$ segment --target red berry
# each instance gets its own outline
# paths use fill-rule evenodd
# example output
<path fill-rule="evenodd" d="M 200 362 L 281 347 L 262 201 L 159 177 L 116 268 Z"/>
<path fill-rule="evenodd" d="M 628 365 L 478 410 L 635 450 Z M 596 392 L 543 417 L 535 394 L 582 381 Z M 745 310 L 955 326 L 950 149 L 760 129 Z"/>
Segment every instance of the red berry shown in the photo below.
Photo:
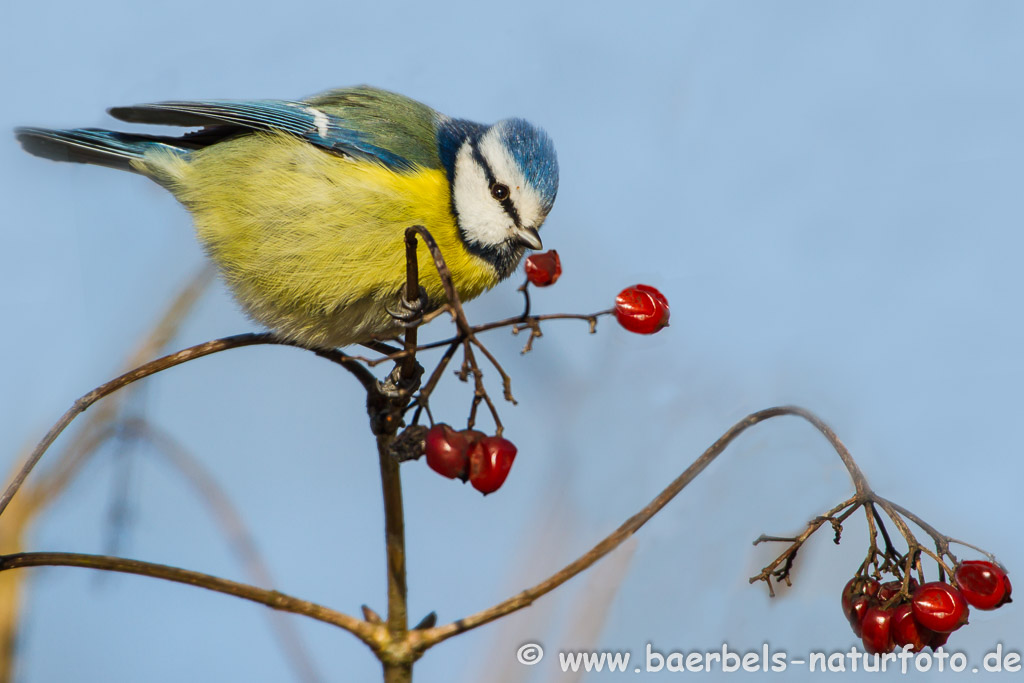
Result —
<path fill-rule="evenodd" d="M 879 602 L 885 603 L 898 593 L 902 586 L 902 581 L 888 581 L 880 585 L 877 595 Z"/>
<path fill-rule="evenodd" d="M 464 433 L 456 431 L 448 425 L 439 423 L 430 428 L 425 438 L 425 452 L 427 463 L 433 470 L 446 477 L 466 479 L 468 464 L 468 453 L 469 443 Z"/>
<path fill-rule="evenodd" d="M 1004 570 L 999 566 L 987 561 L 963 561 L 955 573 L 955 579 L 965 599 L 971 606 L 984 610 L 994 609 L 1010 601 L 1011 586 Z"/>
<path fill-rule="evenodd" d="M 525 259 L 525 272 L 528 281 L 535 286 L 542 287 L 554 284 L 559 278 L 562 272 L 560 261 L 557 251 L 552 250 L 530 255 Z"/>
<path fill-rule="evenodd" d="M 888 601 L 898 594 L 902 588 L 903 582 L 899 579 L 881 584 L 878 591 L 877 596 L 880 603 L 884 603 Z M 908 584 L 908 590 L 911 595 L 918 589 L 918 583 L 915 579 L 910 578 Z"/>
<path fill-rule="evenodd" d="M 487 436 L 485 433 L 474 429 L 467 429 L 460 432 L 466 439 L 469 447 L 471 449 L 474 445 Z"/>
<path fill-rule="evenodd" d="M 856 636 L 860 637 L 864 634 L 862 629 L 864 620 L 868 611 L 877 606 L 877 602 L 873 596 L 865 595 L 861 595 L 853 599 L 850 610 L 847 616 L 852 629 Z"/>
<path fill-rule="evenodd" d="M 474 449 L 480 441 L 487 437 L 485 433 L 481 431 L 473 429 L 467 429 L 460 432 L 466 440 L 467 444 L 467 471 L 466 475 L 463 479 L 463 483 L 469 481 L 469 475 L 471 467 L 471 456 Z"/>
<path fill-rule="evenodd" d="M 516 447 L 509 440 L 495 436 L 485 436 L 470 448 L 469 457 L 469 479 L 472 486 L 486 495 L 499 489 L 506 479 L 517 452 Z"/>
<path fill-rule="evenodd" d="M 878 582 L 873 579 L 866 579 L 856 576 L 847 582 L 843 590 L 841 603 L 843 612 L 849 620 L 853 618 L 851 610 L 853 601 L 858 597 L 864 595 L 874 596 L 878 591 Z"/>
<path fill-rule="evenodd" d="M 868 653 L 877 654 L 891 652 L 894 646 L 894 642 L 891 632 L 891 621 L 893 614 L 891 610 L 875 606 L 870 608 L 866 612 L 861 625 L 862 629 L 862 639 L 865 649 Z"/>
<path fill-rule="evenodd" d="M 657 289 L 643 284 L 639 284 L 622 290 L 617 297 L 614 310 L 617 320 L 626 330 L 640 334 L 652 334 L 669 325 L 669 318 L 670 314 L 668 301 Z"/>
<path fill-rule="evenodd" d="M 857 586 L 858 577 L 851 578 L 844 587 L 841 598 L 841 604 L 844 615 L 849 619 L 853 599 L 859 594 Z"/>
<path fill-rule="evenodd" d="M 902 647 L 911 646 L 915 652 L 920 652 L 924 647 L 929 645 L 936 634 L 932 631 L 920 625 L 914 620 L 912 606 L 908 603 L 901 605 L 894 610 L 891 622 L 891 631 L 895 645 Z"/>
<path fill-rule="evenodd" d="M 969 610 L 963 596 L 959 590 L 945 582 L 932 582 L 921 585 L 913 595 L 912 603 L 913 615 L 918 624 L 938 633 L 948 633 L 954 631 L 967 622 Z"/>

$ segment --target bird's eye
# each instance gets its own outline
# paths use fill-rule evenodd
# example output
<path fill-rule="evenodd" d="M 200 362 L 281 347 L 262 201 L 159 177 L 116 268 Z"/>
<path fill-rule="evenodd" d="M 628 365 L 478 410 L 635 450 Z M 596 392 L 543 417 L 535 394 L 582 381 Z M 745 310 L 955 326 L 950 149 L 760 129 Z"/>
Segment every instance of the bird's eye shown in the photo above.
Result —
<path fill-rule="evenodd" d="M 494 183 L 490 189 L 491 194 L 493 198 L 499 201 L 502 201 L 506 199 L 510 196 L 510 191 L 507 185 L 500 183 Z"/>

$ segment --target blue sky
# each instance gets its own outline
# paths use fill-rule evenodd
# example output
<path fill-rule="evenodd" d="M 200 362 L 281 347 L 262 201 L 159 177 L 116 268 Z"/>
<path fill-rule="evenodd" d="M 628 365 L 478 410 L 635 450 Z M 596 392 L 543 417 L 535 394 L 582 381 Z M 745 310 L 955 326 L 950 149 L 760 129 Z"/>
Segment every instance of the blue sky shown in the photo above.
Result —
<path fill-rule="evenodd" d="M 415 464 L 405 466 L 411 611 L 448 621 L 490 605 L 558 569 L 634 513 L 735 420 L 766 406 L 796 402 L 821 414 L 847 443 L 876 489 L 950 534 L 990 548 L 1014 571 L 1024 565 L 1020 540 L 1022 460 L 1013 440 L 1022 404 L 1022 234 L 1024 6 L 1011 2 L 759 2 L 435 4 L 307 2 L 303 7 L 186 1 L 164 6 L 102 0 L 91 5 L 18 3 L 8 9 L 0 46 L 5 99 L 0 126 L 112 126 L 106 107 L 167 99 L 302 97 L 331 87 L 368 83 L 406 93 L 449 114 L 484 121 L 520 115 L 548 129 L 558 148 L 562 185 L 542 237 L 562 258 L 565 276 L 535 299 L 536 311 L 588 312 L 606 307 L 620 288 L 638 281 L 657 285 L 672 302 L 672 327 L 653 338 L 637 338 L 606 322 L 594 337 L 572 322 L 550 324 L 531 355 L 519 357 L 522 339 L 496 333 L 490 346 L 512 373 L 519 406 L 502 406 L 503 421 L 521 451 L 506 487 L 486 499 Z M 619 650 L 760 649 L 762 642 L 791 654 L 848 649 L 855 641 L 839 611 L 839 591 L 864 556 L 863 526 L 852 521 L 840 548 L 819 537 L 800 554 L 794 588 L 773 600 L 746 580 L 770 559 L 770 549 L 749 545 L 761 533 L 790 533 L 851 491 L 840 464 L 810 427 L 784 418 L 747 434 L 634 539 L 630 561 L 581 577 L 520 615 L 441 645 L 418 663 L 418 680 L 561 680 L 551 658 L 528 670 L 514 663 L 515 649 L 530 639 L 553 651 L 574 645 L 618 572 L 626 573 L 595 646 Z M 0 462 L 9 463 L 80 395 L 112 376 L 176 290 L 204 262 L 183 209 L 159 187 L 137 176 L 31 158 L 8 136 L 0 145 L 0 185 L 7 213 L 0 344 Z M 147 382 L 132 409 L 173 434 L 215 474 L 247 520 L 281 590 L 356 614 L 362 602 L 384 610 L 382 526 L 375 457 L 356 386 L 336 369 L 295 350 L 259 347 L 207 358 Z M 291 673 L 258 607 L 185 587 L 70 569 L 33 570 L 19 680 L 286 680 Z M 139 447 L 128 481 L 131 520 L 119 551 L 129 556 L 243 578 L 201 504 L 177 476 Z M 33 528 L 31 548 L 102 553 L 119 474 L 117 449 L 107 448 Z M 316 623 L 296 622 L 329 681 L 374 680 L 378 664 L 354 638 Z M 1021 651 L 1024 616 L 1014 605 L 973 619 L 950 643 L 976 663 L 997 643 Z M 205 295 L 170 347 L 254 329 L 218 283 Z M 469 307 L 480 322 L 517 312 L 516 282 L 507 282 Z M 467 388 L 451 380 L 433 408 L 455 423 L 469 407 Z"/>

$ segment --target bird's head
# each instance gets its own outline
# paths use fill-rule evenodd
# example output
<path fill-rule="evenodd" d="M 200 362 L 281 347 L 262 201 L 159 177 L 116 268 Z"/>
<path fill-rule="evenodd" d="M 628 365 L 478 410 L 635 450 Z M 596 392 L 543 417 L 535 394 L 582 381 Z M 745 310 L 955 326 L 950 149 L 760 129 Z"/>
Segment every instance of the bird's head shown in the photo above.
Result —
<path fill-rule="evenodd" d="M 482 257 L 494 266 L 500 278 L 505 278 L 515 270 L 526 248 L 537 250 L 543 247 L 538 231 L 552 207 L 558 187 L 558 165 L 553 143 L 544 131 L 521 119 L 505 119 L 489 127 L 462 121 L 450 121 L 443 123 L 441 150 L 449 176 L 453 209 L 457 218 L 460 235 L 468 250 Z"/>

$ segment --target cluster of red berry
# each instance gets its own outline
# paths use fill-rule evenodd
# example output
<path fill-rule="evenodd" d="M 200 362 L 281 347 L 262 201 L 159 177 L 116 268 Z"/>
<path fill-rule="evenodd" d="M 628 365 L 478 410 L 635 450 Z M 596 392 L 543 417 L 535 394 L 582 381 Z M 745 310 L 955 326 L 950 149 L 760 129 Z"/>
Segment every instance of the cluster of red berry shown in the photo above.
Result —
<path fill-rule="evenodd" d="M 499 489 L 505 481 L 518 451 L 513 443 L 501 436 L 489 436 L 480 431 L 469 429 L 457 431 L 447 424 L 439 423 L 430 428 L 425 437 L 425 454 L 427 463 L 433 470 L 446 477 L 470 482 L 472 486 L 486 495 Z"/>
<path fill-rule="evenodd" d="M 515 444 L 500 436 L 490 436 L 473 429 L 456 430 L 447 424 L 437 423 L 427 431 L 423 447 L 428 466 L 443 476 L 470 482 L 472 486 L 486 495 L 499 489 L 506 480 L 517 452 Z M 618 296 L 613 310 L 618 321 L 627 330 L 642 334 L 652 334 L 667 326 L 669 319 L 669 307 L 667 299 L 655 288 L 641 284 L 624 289 Z M 561 262 L 555 250 L 530 255 L 525 261 L 525 270 L 528 284 L 545 288 L 555 283 L 562 274 Z"/>
<path fill-rule="evenodd" d="M 984 610 L 994 609 L 1010 601 L 1011 585 L 1006 573 L 1001 567 L 989 561 L 964 561 L 956 569 L 953 584 L 940 581 L 921 584 L 910 577 L 905 588 L 901 580 L 882 582 L 863 576 L 854 577 L 845 585 L 842 596 L 842 606 L 855 634 L 862 639 L 866 651 L 873 653 L 891 652 L 895 647 L 911 646 L 917 652 L 928 646 L 934 650 L 945 644 L 951 633 L 968 622 L 969 606 Z"/>
<path fill-rule="evenodd" d="M 621 291 L 616 298 L 614 312 L 617 320 L 626 330 L 640 334 L 652 334 L 669 325 L 670 309 L 666 297 L 654 287 L 638 283 Z M 525 271 L 528 283 L 540 287 L 545 287 L 554 284 L 562 274 L 561 262 L 556 251 L 552 250 L 547 252 L 532 254 L 525 261 Z"/>

